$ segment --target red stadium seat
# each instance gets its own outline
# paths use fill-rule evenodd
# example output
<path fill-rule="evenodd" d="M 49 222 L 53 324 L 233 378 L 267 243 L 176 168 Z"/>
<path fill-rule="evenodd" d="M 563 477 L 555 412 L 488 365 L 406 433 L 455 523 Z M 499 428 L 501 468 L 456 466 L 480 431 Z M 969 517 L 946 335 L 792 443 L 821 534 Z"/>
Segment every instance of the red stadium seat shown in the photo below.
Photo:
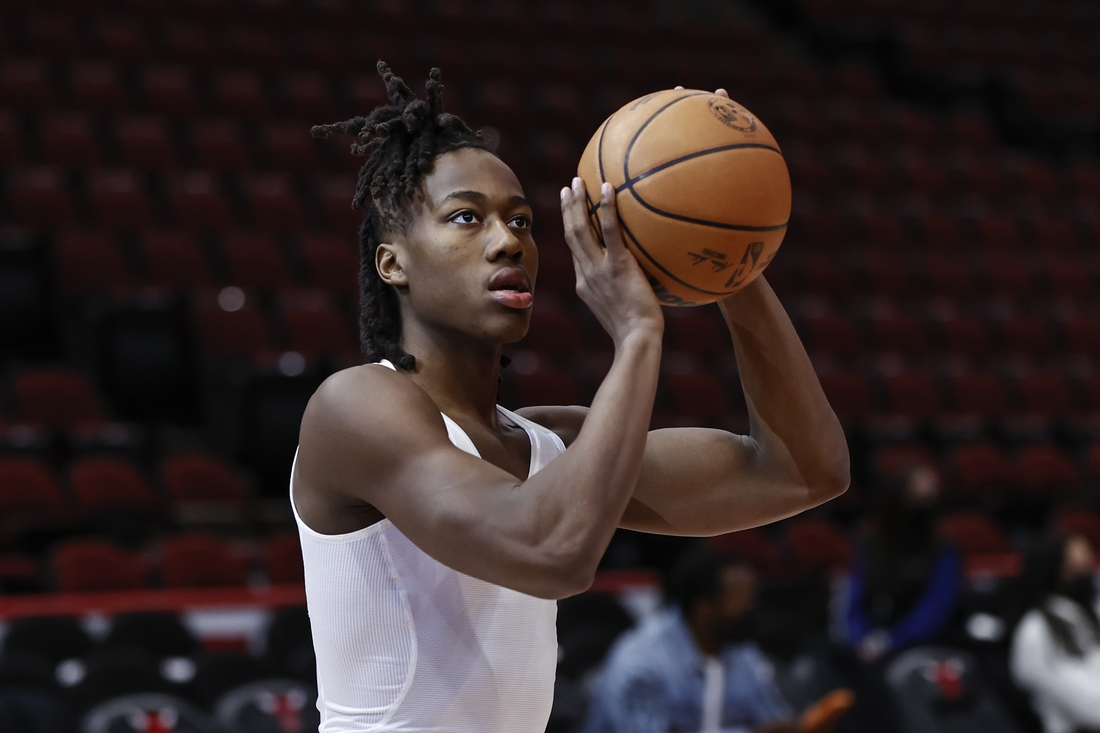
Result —
<path fill-rule="evenodd" d="M 1040 257 L 1041 266 L 1040 271 L 1045 277 L 1045 285 L 1050 292 L 1060 296 L 1081 297 L 1091 293 L 1094 287 L 1094 269 L 1088 259 L 1077 255 L 1054 252 L 1041 252 Z"/>
<path fill-rule="evenodd" d="M 820 375 L 819 379 L 823 390 L 833 410 L 842 421 L 862 418 L 871 414 L 874 408 L 871 392 L 865 379 L 859 375 L 832 372 Z"/>
<path fill-rule="evenodd" d="M 307 235 L 300 240 L 300 249 L 309 267 L 311 283 L 315 286 L 342 293 L 358 294 L 359 290 L 358 280 L 359 258 L 356 248 L 354 236 L 345 236 Z"/>
<path fill-rule="evenodd" d="M 707 544 L 713 551 L 742 558 L 750 563 L 766 577 L 773 575 L 779 569 L 780 563 L 779 552 L 766 532 L 759 527 L 715 536 L 708 539 Z"/>
<path fill-rule="evenodd" d="M 42 227 L 53 227 L 70 221 L 73 217 L 73 204 L 60 171 L 51 167 L 18 168 L 9 173 L 8 188 L 14 221 L 20 224 Z"/>
<path fill-rule="evenodd" d="M 275 240 L 267 234 L 234 233 L 223 238 L 223 244 L 232 283 L 242 288 L 281 289 L 291 286 L 290 272 L 286 259 Z"/>
<path fill-rule="evenodd" d="M 35 12 L 26 17 L 26 27 L 30 50 L 37 56 L 53 61 L 68 62 L 84 54 L 83 43 L 74 18 L 63 14 Z"/>
<path fill-rule="evenodd" d="M 200 110 L 200 100 L 188 68 L 181 65 L 148 66 L 141 70 L 141 86 L 150 109 L 159 114 L 176 117 L 187 117 L 197 114 Z"/>
<path fill-rule="evenodd" d="M 936 329 L 939 333 L 939 342 L 943 349 L 949 353 L 978 356 L 988 353 L 990 346 L 990 336 L 987 330 L 979 320 L 966 318 L 940 320 L 936 324 Z"/>
<path fill-rule="evenodd" d="M 0 459 L 0 517 L 8 519 L 19 513 L 41 511 L 46 512 L 64 507 L 66 501 L 54 476 L 45 464 L 29 458 L 8 457 Z"/>
<path fill-rule="evenodd" d="M 80 169 L 95 166 L 101 158 L 100 145 L 93 132 L 91 122 L 87 115 L 80 113 L 55 113 L 42 118 L 40 137 L 47 162 L 62 167 Z"/>
<path fill-rule="evenodd" d="M 564 405 L 572 405 L 580 403 L 580 392 L 576 380 L 570 375 L 554 371 L 541 371 L 530 374 L 517 374 L 514 379 L 519 404 L 523 406 Z"/>
<path fill-rule="evenodd" d="M 69 427 L 89 423 L 101 423 L 105 418 L 96 389 L 83 374 L 69 369 L 59 368 L 44 368 L 17 375 L 12 381 L 12 386 L 19 418 L 25 422 L 57 427 Z"/>
<path fill-rule="evenodd" d="M 26 146 L 22 139 L 17 120 L 9 110 L 0 110 L 0 164 L 10 166 L 23 161 Z"/>
<path fill-rule="evenodd" d="M 806 292 L 841 297 L 851 294 L 852 285 L 849 270 L 834 257 L 813 253 L 803 253 L 800 258 L 799 268 L 802 282 Z M 809 235 L 812 230 L 806 232 L 804 226 L 804 233 Z"/>
<path fill-rule="evenodd" d="M 926 258 L 926 275 L 929 286 L 936 294 L 957 298 L 965 298 L 974 295 L 977 290 L 971 267 L 954 253 L 951 254 L 932 252 Z"/>
<path fill-rule="evenodd" d="M 139 116 L 119 119 L 116 126 L 116 133 L 124 161 L 127 165 L 142 170 L 164 171 L 176 165 L 177 155 L 165 119 L 153 116 Z"/>
<path fill-rule="evenodd" d="M 871 324 L 876 348 L 880 351 L 891 352 L 914 355 L 921 355 L 928 350 L 928 339 L 923 325 L 914 318 L 894 316 L 874 319 Z"/>
<path fill-rule="evenodd" d="M 911 466 L 919 466 L 936 467 L 937 463 L 934 457 L 928 448 L 920 444 L 914 443 L 901 443 L 884 446 L 875 451 L 871 467 L 875 477 L 880 478 L 896 474 Z"/>
<path fill-rule="evenodd" d="M 246 170 L 251 166 L 248 151 L 242 139 L 240 127 L 235 121 L 225 119 L 197 120 L 192 127 L 192 140 L 200 165 L 207 170 L 238 173 Z"/>
<path fill-rule="evenodd" d="M 1029 354 L 1035 356 L 1045 356 L 1051 352 L 1050 330 L 1043 321 L 1036 318 L 1016 317 L 1000 321 L 999 326 L 1003 348 L 1009 352 Z"/>
<path fill-rule="evenodd" d="M 786 535 L 792 558 L 799 569 L 807 573 L 814 573 L 824 571 L 835 573 L 843 572 L 849 567 L 852 556 L 852 544 L 848 537 L 835 525 L 824 519 L 811 517 L 792 521 L 786 524 Z"/>
<path fill-rule="evenodd" d="M 232 214 L 219 181 L 212 173 L 205 171 L 193 171 L 188 173 L 172 176 L 169 180 L 169 194 L 177 225 L 191 231 L 204 230 L 220 231 L 230 226 L 233 220 Z"/>
<path fill-rule="evenodd" d="M 992 293 L 1018 298 L 1028 296 L 1033 293 L 1034 285 L 1032 273 L 1036 270 L 1035 265 L 1022 257 L 1005 253 L 987 254 L 981 258 L 984 279 Z"/>
<path fill-rule="evenodd" d="M 283 86 L 287 107 L 295 119 L 307 123 L 307 125 L 296 124 L 295 128 L 304 139 L 309 137 L 308 125 L 316 124 L 320 121 L 336 120 L 339 113 L 335 104 L 336 96 L 323 75 L 299 71 L 283 78 Z"/>
<path fill-rule="evenodd" d="M 863 345 L 861 336 L 855 325 L 850 321 L 842 317 L 833 315 L 821 315 L 808 318 L 804 321 L 804 329 L 808 338 L 808 347 L 813 350 L 846 355 L 854 355 L 863 351 Z"/>
<path fill-rule="evenodd" d="M 209 359 L 224 359 L 246 357 L 262 352 L 270 352 L 271 348 L 263 318 L 260 312 L 247 301 L 252 299 L 242 295 L 240 304 L 223 297 L 224 305 L 207 302 L 200 304 L 199 321 L 200 346 L 205 357 Z"/>
<path fill-rule="evenodd" d="M 262 72 L 276 72 L 281 70 L 287 65 L 285 42 L 273 33 L 265 29 L 253 26 L 245 26 L 230 30 L 228 34 L 228 44 L 245 67 Z"/>
<path fill-rule="evenodd" d="M 1100 548 L 1100 517 L 1094 512 L 1082 509 L 1065 509 L 1058 512 L 1054 521 L 1055 528 L 1064 535 L 1079 535 L 1088 539 L 1093 548 Z"/>
<path fill-rule="evenodd" d="M 251 208 L 256 225 L 263 231 L 300 231 L 305 225 L 305 212 L 288 178 L 282 174 L 270 173 L 250 176 L 243 181 L 243 187 Z"/>
<path fill-rule="evenodd" d="M 960 445 L 952 450 L 947 463 L 949 479 L 965 491 L 985 491 L 990 490 L 998 492 L 1014 488 L 1018 481 L 1014 466 L 1004 451 L 990 443 L 975 442 Z"/>
<path fill-rule="evenodd" d="M 356 210 L 351 207 L 356 185 L 355 177 L 341 175 L 325 177 L 316 180 L 314 186 L 317 196 L 320 200 L 328 220 L 329 230 L 336 233 L 357 233 L 366 213 L 366 209 Z"/>
<path fill-rule="evenodd" d="M 1036 248 L 1040 253 L 1049 254 L 1071 251 L 1076 248 L 1079 242 L 1079 237 L 1073 224 L 1065 218 L 1043 218 L 1031 223 L 1031 235 L 1034 239 Z"/>
<path fill-rule="evenodd" d="M 279 293 L 278 302 L 287 335 L 286 344 L 288 348 L 308 356 L 325 355 L 329 356 L 354 355 L 358 351 L 356 343 L 352 339 L 352 333 L 336 305 L 334 298 L 325 290 L 311 289 Z"/>
<path fill-rule="evenodd" d="M 151 61 L 154 57 L 150 42 L 143 28 L 136 19 L 123 17 L 102 19 L 99 23 L 99 45 L 105 57 L 113 61 L 129 64 L 143 64 Z"/>
<path fill-rule="evenodd" d="M 151 491 L 145 478 L 131 463 L 120 458 L 104 457 L 88 457 L 78 461 L 68 470 L 69 482 L 77 499 L 87 510 L 99 514 L 122 514 L 153 517 L 158 514 L 160 508 L 156 497 Z"/>
<path fill-rule="evenodd" d="M 74 230 L 59 235 L 57 243 L 57 264 L 62 292 L 70 296 L 81 296 L 98 293 L 107 293 L 124 289 L 132 283 L 126 262 L 116 242 L 106 235 Z"/>
<path fill-rule="evenodd" d="M 172 231 L 151 231 L 144 234 L 139 240 L 146 271 L 146 282 L 151 285 L 182 291 L 196 290 L 207 287 L 211 284 L 208 263 L 197 238 L 191 233 Z"/>
<path fill-rule="evenodd" d="M 161 478 L 167 494 L 176 506 L 187 504 L 215 504 L 239 507 L 246 505 L 250 497 L 248 488 L 244 480 L 234 469 L 218 458 L 200 453 L 181 453 L 166 459 L 161 466 Z"/>
<path fill-rule="evenodd" d="M 80 592 L 129 590 L 147 587 L 149 575 L 149 565 L 141 556 L 123 551 L 112 542 L 101 539 L 80 539 L 66 542 L 53 550 L 51 563 L 53 575 L 57 590 L 61 592 Z"/>
<path fill-rule="evenodd" d="M 87 183 L 90 198 L 93 205 L 97 222 L 101 227 L 132 229 L 140 229 L 152 224 L 155 216 L 152 203 L 141 178 L 136 172 L 126 169 L 111 169 L 88 172 Z"/>
<path fill-rule="evenodd" d="M 953 376 L 949 379 L 948 386 L 951 397 L 951 411 L 965 415 L 974 415 L 990 418 L 1002 417 L 1007 411 L 1007 401 L 1002 383 L 995 375 L 987 373 L 973 373 Z"/>
<path fill-rule="evenodd" d="M 254 72 L 244 70 L 217 72 L 213 80 L 214 94 L 222 114 L 246 120 L 257 120 L 267 117 L 271 110 L 260 79 Z"/>
<path fill-rule="evenodd" d="M 537 314 L 532 318 L 530 330 L 522 343 L 523 348 L 560 355 L 573 355 L 581 349 L 580 331 L 574 318 L 563 312 L 546 312 Z"/>
<path fill-rule="evenodd" d="M 927 375 L 916 373 L 883 376 L 883 384 L 893 413 L 917 419 L 926 420 L 937 416 L 942 410 L 942 399 L 935 383 Z"/>
<path fill-rule="evenodd" d="M 281 172 L 297 174 L 313 174 L 320 168 L 320 155 L 321 144 L 310 136 L 308 127 L 300 123 L 290 122 L 269 122 L 263 126 L 261 133 L 272 169 Z M 336 119 L 331 115 L 317 115 L 314 119 Z M 350 207 L 350 196 L 347 203 Z"/>
<path fill-rule="evenodd" d="M 939 531 L 942 536 L 952 542 L 964 556 L 987 554 L 1007 553 L 1013 550 L 1010 542 L 1002 529 L 995 525 L 985 514 L 978 512 L 959 512 L 943 517 L 939 523 Z"/>
<path fill-rule="evenodd" d="M 956 252 L 964 245 L 964 237 L 956 219 L 944 216 L 928 216 L 920 221 L 922 236 L 922 244 L 927 248 L 943 254 Z M 937 264 L 941 261 L 937 260 Z"/>
<path fill-rule="evenodd" d="M 55 103 L 55 93 L 51 83 L 49 73 L 44 60 L 36 58 L 10 59 L 0 64 L 0 98 L 7 109 L 18 111 L 40 111 L 50 108 Z"/>
<path fill-rule="evenodd" d="M 1036 444 L 1024 448 L 1018 452 L 1015 461 L 1015 468 L 1019 481 L 1020 488 L 1027 492 L 1035 494 L 1047 494 L 1060 490 L 1068 490 L 1080 487 L 1083 481 L 1081 470 L 1062 448 L 1052 444 Z"/>
<path fill-rule="evenodd" d="M 877 294 L 901 298 L 908 296 L 913 292 L 914 284 L 910 269 L 905 262 L 895 255 L 871 252 L 867 252 L 862 255 L 861 262 L 863 276 L 872 291 Z"/>
<path fill-rule="evenodd" d="M 1064 418 L 1075 410 L 1069 386 L 1061 376 L 1046 374 L 1028 374 L 1018 378 L 1016 385 L 1020 400 L 1019 405 L 1021 413 L 1052 418 Z"/>
<path fill-rule="evenodd" d="M 1095 356 L 1100 353 L 1100 318 L 1077 318 L 1064 321 L 1060 324 L 1065 344 L 1069 351 L 1074 354 Z"/>
<path fill-rule="evenodd" d="M 264 563 L 269 582 L 273 584 L 300 584 L 304 582 L 304 569 L 302 553 L 298 533 L 292 531 L 278 534 L 267 540 L 264 550 Z"/>
<path fill-rule="evenodd" d="M 95 113 L 116 113 L 124 110 L 128 103 L 127 93 L 120 79 L 117 68 L 111 62 L 96 60 L 77 61 L 70 67 L 69 84 L 76 105 L 81 109 Z"/>
<path fill-rule="evenodd" d="M 220 50 L 215 38 L 209 31 L 197 23 L 169 20 L 163 24 L 163 34 L 168 56 L 175 62 L 194 68 L 209 69 L 217 67 L 221 60 Z"/>
<path fill-rule="evenodd" d="M 1018 249 L 1021 237 L 1020 231 L 1011 219 L 997 217 L 988 217 L 977 220 L 976 228 L 979 241 L 987 248 L 1000 251 Z"/>
<path fill-rule="evenodd" d="M 684 351 L 710 355 L 732 350 L 732 340 L 727 327 L 716 317 L 709 312 L 681 308 L 680 311 L 670 311 L 666 316 L 665 340 L 667 351 Z"/>
<path fill-rule="evenodd" d="M 175 588 L 213 586 L 244 586 L 248 579 L 247 561 L 234 551 L 226 540 L 209 535 L 196 533 L 167 538 L 162 543 L 161 576 L 166 587 Z"/>

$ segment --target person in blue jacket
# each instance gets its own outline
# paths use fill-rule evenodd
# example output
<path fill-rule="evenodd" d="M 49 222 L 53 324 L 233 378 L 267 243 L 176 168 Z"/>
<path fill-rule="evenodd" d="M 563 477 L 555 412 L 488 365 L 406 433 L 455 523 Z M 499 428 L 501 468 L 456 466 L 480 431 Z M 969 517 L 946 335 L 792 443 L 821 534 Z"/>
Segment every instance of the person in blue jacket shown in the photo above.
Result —
<path fill-rule="evenodd" d="M 935 470 L 925 464 L 911 464 L 884 476 L 878 490 L 875 524 L 857 550 L 849 590 L 845 628 L 847 640 L 865 662 L 875 662 L 903 649 L 935 642 L 951 620 L 959 598 L 963 575 L 962 563 L 958 551 L 938 534 L 935 523 L 941 482 Z"/>

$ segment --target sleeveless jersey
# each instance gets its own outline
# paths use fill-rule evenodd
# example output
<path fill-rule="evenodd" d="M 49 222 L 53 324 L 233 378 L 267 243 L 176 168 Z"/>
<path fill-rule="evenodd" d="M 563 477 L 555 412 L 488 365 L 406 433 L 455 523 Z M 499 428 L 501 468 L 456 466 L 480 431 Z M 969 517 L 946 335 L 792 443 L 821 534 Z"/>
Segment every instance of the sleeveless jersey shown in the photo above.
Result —
<path fill-rule="evenodd" d="M 543 733 L 550 714 L 557 657 L 556 601 L 537 598 L 465 575 L 442 564 L 418 548 L 387 519 L 351 533 L 324 536 L 305 525 L 294 506 L 292 488 L 291 501 L 302 545 L 307 602 L 316 654 L 321 733 Z M 566 449 L 558 436 L 549 430 L 498 406 L 499 412 L 524 429 L 531 442 L 530 476 Z M 453 420 L 443 415 L 451 443 L 467 453 L 480 457 L 470 438 Z"/>

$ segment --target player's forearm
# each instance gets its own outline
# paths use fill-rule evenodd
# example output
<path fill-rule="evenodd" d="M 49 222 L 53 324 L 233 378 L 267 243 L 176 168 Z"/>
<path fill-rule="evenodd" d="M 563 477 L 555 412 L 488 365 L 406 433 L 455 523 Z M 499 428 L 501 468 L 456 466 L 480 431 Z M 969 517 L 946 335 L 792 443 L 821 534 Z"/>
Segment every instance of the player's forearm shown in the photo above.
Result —
<path fill-rule="evenodd" d="M 655 330 L 641 332 L 625 339 L 618 349 L 612 366 L 594 398 L 581 431 L 565 453 L 527 481 L 535 491 L 530 494 L 544 520 L 539 530 L 540 540 L 562 557 L 562 564 L 581 578 L 590 576 L 594 571 L 615 530 L 638 481 L 656 390 L 661 352 L 661 333 Z"/>
<path fill-rule="evenodd" d="M 813 503 L 820 503 L 846 490 L 849 480 L 849 453 L 842 427 L 826 398 L 807 354 L 785 310 L 764 278 L 760 278 L 719 304 L 733 338 L 738 367 L 750 416 L 751 437 L 759 444 L 759 460 L 784 462 L 777 469 L 796 477 L 809 491 L 808 500 Z"/>

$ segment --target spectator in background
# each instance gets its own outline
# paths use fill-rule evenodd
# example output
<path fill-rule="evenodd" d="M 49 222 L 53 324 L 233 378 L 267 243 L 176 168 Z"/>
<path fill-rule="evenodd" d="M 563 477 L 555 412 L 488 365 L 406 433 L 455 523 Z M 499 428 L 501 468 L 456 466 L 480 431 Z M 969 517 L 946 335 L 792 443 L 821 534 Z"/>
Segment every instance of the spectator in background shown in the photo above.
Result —
<path fill-rule="evenodd" d="M 1037 543 L 1028 555 L 1023 576 L 1024 612 L 1012 638 L 1009 669 L 1017 686 L 1028 692 L 1047 733 L 1074 733 L 1085 730 L 1100 730 L 1100 621 L 1096 612 L 1095 561 L 1093 549 L 1083 536 L 1052 537 Z"/>
<path fill-rule="evenodd" d="M 875 522 L 869 534 L 858 548 L 849 589 L 846 622 L 846 638 L 864 662 L 872 663 L 905 648 L 934 642 L 952 617 L 961 590 L 962 566 L 958 551 L 939 536 L 936 527 L 940 482 L 938 475 L 931 467 L 921 464 L 911 464 L 898 471 L 886 475 L 879 488 Z"/>
<path fill-rule="evenodd" d="M 774 683 L 772 666 L 751 638 L 758 577 L 752 567 L 744 561 L 694 548 L 675 567 L 667 587 L 669 606 L 623 636 L 616 643 L 594 688 L 585 733 L 670 733 L 676 731 L 793 733 L 799 729 L 791 721 L 792 711 Z"/>

